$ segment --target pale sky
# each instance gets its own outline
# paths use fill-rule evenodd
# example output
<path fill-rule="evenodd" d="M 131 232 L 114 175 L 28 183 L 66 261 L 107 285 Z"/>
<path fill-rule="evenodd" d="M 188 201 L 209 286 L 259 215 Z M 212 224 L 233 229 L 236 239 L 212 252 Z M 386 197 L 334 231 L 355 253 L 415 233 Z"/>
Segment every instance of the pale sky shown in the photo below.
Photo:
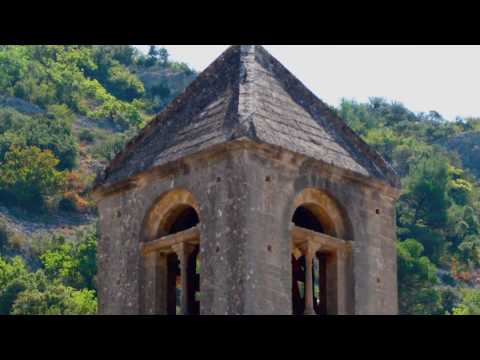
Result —
<path fill-rule="evenodd" d="M 265 48 L 316 94 L 321 99 L 330 105 L 338 106 L 342 97 L 362 102 L 367 101 L 369 97 L 377 96 L 400 102 L 414 112 L 426 112 L 435 110 L 448 120 L 454 120 L 456 116 L 469 117 L 480 117 L 480 46 L 330 46 L 308 45 L 265 45 Z M 226 49 L 229 45 L 158 45 L 167 48 L 173 60 L 187 63 L 197 71 L 202 71 Z M 149 46 L 137 45 L 141 50 L 146 50 Z"/>

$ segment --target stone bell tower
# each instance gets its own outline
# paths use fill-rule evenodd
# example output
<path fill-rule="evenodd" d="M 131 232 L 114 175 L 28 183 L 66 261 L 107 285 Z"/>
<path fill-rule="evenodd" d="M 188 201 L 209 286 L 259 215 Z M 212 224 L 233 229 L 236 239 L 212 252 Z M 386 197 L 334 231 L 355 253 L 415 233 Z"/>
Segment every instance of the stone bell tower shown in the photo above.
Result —
<path fill-rule="evenodd" d="M 312 314 L 397 314 L 397 296 L 395 233 L 395 202 L 398 196 L 399 181 L 391 167 L 348 128 L 345 123 L 261 46 L 239 45 L 231 47 L 213 63 L 119 153 L 96 183 L 94 194 L 98 201 L 101 237 L 98 242 L 98 278 L 99 310 L 100 314 Z"/>

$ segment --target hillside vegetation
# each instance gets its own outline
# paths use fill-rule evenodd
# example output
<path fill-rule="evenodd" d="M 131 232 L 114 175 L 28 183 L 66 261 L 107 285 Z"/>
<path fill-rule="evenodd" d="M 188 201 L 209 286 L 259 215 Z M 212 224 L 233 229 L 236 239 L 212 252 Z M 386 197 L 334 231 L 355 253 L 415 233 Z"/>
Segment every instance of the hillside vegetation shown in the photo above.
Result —
<path fill-rule="evenodd" d="M 97 307 L 95 282 L 96 268 L 95 256 L 97 235 L 95 206 L 89 195 L 95 174 L 102 169 L 133 135 L 195 78 L 196 73 L 186 65 L 170 61 L 167 50 L 152 47 L 147 55 L 140 54 L 131 46 L 0 46 L 0 314 L 94 314 Z M 391 164 L 402 178 L 402 194 L 397 206 L 399 300 L 401 314 L 480 314 L 480 208 L 479 163 L 475 140 L 480 132 L 480 119 L 460 119 L 448 123 L 436 112 L 415 114 L 400 104 L 373 97 L 367 104 L 346 100 L 335 111 Z"/>
<path fill-rule="evenodd" d="M 0 314 L 90 314 L 96 312 L 96 292 L 95 288 L 96 210 L 89 194 L 96 175 L 134 134 L 195 78 L 196 73 L 186 65 L 170 61 L 167 50 L 152 47 L 147 55 L 140 54 L 133 46 L 59 46 L 41 45 L 37 46 L 0 46 Z"/>

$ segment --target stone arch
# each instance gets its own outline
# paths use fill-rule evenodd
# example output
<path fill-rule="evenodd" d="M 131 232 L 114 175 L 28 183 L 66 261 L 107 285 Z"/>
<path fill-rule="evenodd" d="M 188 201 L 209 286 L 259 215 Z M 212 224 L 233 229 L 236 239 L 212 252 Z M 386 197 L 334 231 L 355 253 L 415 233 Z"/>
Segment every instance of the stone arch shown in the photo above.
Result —
<path fill-rule="evenodd" d="M 171 227 L 175 221 L 183 212 L 189 209 L 194 209 L 199 219 L 200 217 L 200 213 L 198 204 L 192 193 L 184 189 L 179 188 L 167 192 L 158 197 L 154 202 L 153 206 L 148 211 L 143 223 L 141 241 L 146 242 L 151 241 L 168 234 Z"/>
<path fill-rule="evenodd" d="M 348 313 L 347 296 L 352 293 L 353 276 L 350 259 L 351 253 L 352 227 L 346 211 L 336 199 L 327 193 L 316 188 L 305 188 L 294 200 L 290 214 L 293 225 L 291 233 L 292 297 L 292 313 L 298 315 L 313 315 L 344 314 Z"/>
<path fill-rule="evenodd" d="M 142 265 L 142 282 L 141 293 L 143 305 L 146 313 L 176 315 L 180 309 L 182 315 L 193 314 L 199 314 L 200 310 L 199 294 L 200 288 L 200 276 L 197 264 L 200 251 L 200 237 L 197 225 L 200 221 L 199 206 L 192 193 L 184 189 L 178 188 L 163 193 L 155 200 L 145 216 L 141 237 Z"/>
<path fill-rule="evenodd" d="M 316 188 L 306 188 L 295 198 L 290 213 L 290 219 L 292 219 L 299 208 L 303 208 L 313 214 L 318 221 L 320 223 L 324 233 L 330 236 L 346 240 L 353 240 L 351 223 L 347 213 L 343 206 L 333 197 L 327 193 Z"/>

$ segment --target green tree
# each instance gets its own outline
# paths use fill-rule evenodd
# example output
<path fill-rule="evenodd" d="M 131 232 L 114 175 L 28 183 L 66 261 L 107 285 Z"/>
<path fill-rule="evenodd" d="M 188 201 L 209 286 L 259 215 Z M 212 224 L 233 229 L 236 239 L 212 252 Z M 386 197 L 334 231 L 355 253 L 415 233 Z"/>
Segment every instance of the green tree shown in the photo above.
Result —
<path fill-rule="evenodd" d="M 461 303 L 453 309 L 453 315 L 480 315 L 480 289 L 463 289 L 462 292 L 463 297 Z"/>
<path fill-rule="evenodd" d="M 70 110 L 65 105 L 53 105 L 48 107 L 46 113 L 33 116 L 26 116 L 10 108 L 0 109 L 0 164 L 4 159 L 5 154 L 13 144 L 19 147 L 35 146 L 43 150 L 51 150 L 60 161 L 58 165 L 58 170 L 71 169 L 75 166 L 78 153 L 78 145 L 72 130 L 72 126 L 74 118 Z"/>
<path fill-rule="evenodd" d="M 84 289 L 78 290 L 59 284 L 51 284 L 43 291 L 35 288 L 26 290 L 19 294 L 12 307 L 11 315 L 93 315 L 97 313 L 97 300 L 93 291 Z"/>
<path fill-rule="evenodd" d="M 42 273 L 30 273 L 27 268 L 26 264 L 22 258 L 18 257 L 8 260 L 0 257 L 0 314 L 6 315 L 10 313 L 12 307 L 19 293 L 35 286 L 45 284 L 45 278 Z"/>
<path fill-rule="evenodd" d="M 409 175 L 404 181 L 404 190 L 398 205 L 399 213 L 399 226 L 401 231 L 400 235 L 402 239 L 410 237 L 417 239 L 425 248 L 425 254 L 436 263 L 438 263 L 445 250 L 446 245 L 442 230 L 446 228 L 448 217 L 448 209 L 450 204 L 447 192 L 448 188 L 448 171 L 447 162 L 440 156 L 420 160 L 412 169 Z"/>
<path fill-rule="evenodd" d="M 425 256 L 423 256 L 423 246 L 417 241 L 413 239 L 408 239 L 402 242 L 397 242 L 398 266 L 399 300 L 400 314 L 414 314 L 418 315 L 437 314 L 442 314 L 441 298 L 440 293 L 434 288 L 437 284 L 436 269 L 435 265 Z"/>
<path fill-rule="evenodd" d="M 91 290 L 95 289 L 94 279 L 96 274 L 96 233 L 92 231 L 79 234 L 79 239 L 75 242 L 56 241 L 59 245 L 44 252 L 40 257 L 45 272 L 51 280 L 57 280 L 68 286 L 78 289 L 86 288 Z"/>
<path fill-rule="evenodd" d="M 5 160 L 0 166 L 0 189 L 9 193 L 15 198 L 19 205 L 35 209 L 41 208 L 45 203 L 46 199 L 55 195 L 62 191 L 65 179 L 65 174 L 55 169 L 59 162 L 49 150 L 43 151 L 36 147 L 19 148 L 12 146 L 5 156 Z"/>

